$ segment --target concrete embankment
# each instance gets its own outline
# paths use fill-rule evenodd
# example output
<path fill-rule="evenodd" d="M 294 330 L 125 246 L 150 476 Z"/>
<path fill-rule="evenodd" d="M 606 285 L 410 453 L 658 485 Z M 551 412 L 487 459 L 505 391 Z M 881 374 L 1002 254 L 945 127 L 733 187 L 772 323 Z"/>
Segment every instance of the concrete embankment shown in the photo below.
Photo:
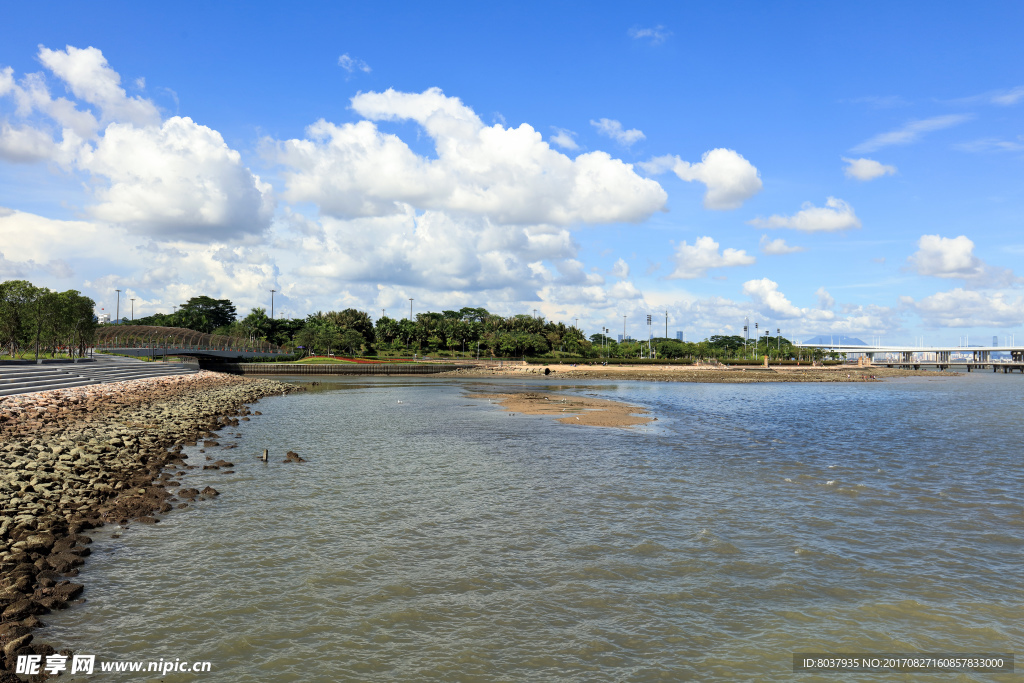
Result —
<path fill-rule="evenodd" d="M 56 651 L 49 645 L 33 642 L 32 629 L 42 624 L 38 616 L 67 606 L 79 598 L 84 586 L 71 581 L 89 554 L 90 539 L 83 532 L 110 522 L 157 523 L 157 515 L 219 494 L 212 486 L 202 490 L 176 488 L 175 473 L 194 468 L 181 457 L 183 447 L 212 436 L 215 430 L 259 414 L 245 406 L 264 397 L 299 390 L 293 386 L 266 379 L 249 379 L 207 372 L 191 375 L 156 378 L 43 392 L 0 399 L 0 653 L 6 672 L 0 671 L 0 681 L 10 680 L 18 654 L 50 655 Z"/>
<path fill-rule="evenodd" d="M 465 364 L 427 363 L 416 363 L 402 364 L 396 363 L 308 364 L 298 363 L 294 364 L 284 363 L 235 363 L 210 365 L 209 369 L 232 374 L 251 375 L 379 375 L 387 376 L 418 375 L 444 373 L 471 367 Z"/>

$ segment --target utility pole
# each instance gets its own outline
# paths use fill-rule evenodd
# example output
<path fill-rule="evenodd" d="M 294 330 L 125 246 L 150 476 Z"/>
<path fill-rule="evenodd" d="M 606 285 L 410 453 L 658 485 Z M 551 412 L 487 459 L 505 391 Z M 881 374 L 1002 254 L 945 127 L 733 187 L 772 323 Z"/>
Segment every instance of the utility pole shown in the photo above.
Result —
<path fill-rule="evenodd" d="M 623 342 L 625 342 L 626 338 L 626 317 L 627 317 L 624 313 L 623 318 L 624 318 L 623 327 Z"/>
<path fill-rule="evenodd" d="M 666 311 L 665 316 L 665 337 L 667 340 L 668 336 L 668 311 Z"/>
<path fill-rule="evenodd" d="M 134 319 L 134 301 L 136 300 L 134 297 L 130 299 L 131 303 L 131 320 L 133 323 Z"/>
<path fill-rule="evenodd" d="M 410 310 L 409 319 L 411 323 L 412 321 L 412 317 L 413 303 L 414 299 L 413 298 L 409 298 L 410 304 Z"/>
<path fill-rule="evenodd" d="M 117 296 L 116 318 L 118 324 L 120 324 L 119 313 L 119 296 L 121 292 L 121 290 L 116 288 Z"/>
<path fill-rule="evenodd" d="M 274 293 L 276 292 L 275 288 L 270 290 L 272 296 L 271 309 L 271 319 L 275 318 L 274 317 Z"/>

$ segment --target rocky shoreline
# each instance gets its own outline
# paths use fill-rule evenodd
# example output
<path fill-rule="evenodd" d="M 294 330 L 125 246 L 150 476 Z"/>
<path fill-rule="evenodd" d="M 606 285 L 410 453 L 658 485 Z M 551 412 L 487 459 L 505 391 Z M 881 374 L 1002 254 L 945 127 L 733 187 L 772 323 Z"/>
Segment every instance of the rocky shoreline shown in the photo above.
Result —
<path fill-rule="evenodd" d="M 197 374 L 146 379 L 0 398 L 0 664 L 0 683 L 22 680 L 13 673 L 18 655 L 55 655 L 54 647 L 34 641 L 32 629 L 43 625 L 38 616 L 80 602 L 84 586 L 72 581 L 89 554 L 91 539 L 82 532 L 111 523 L 158 523 L 158 515 L 219 494 L 214 488 L 182 489 L 174 474 L 197 466 L 187 464 L 180 452 L 226 426 L 235 426 L 258 414 L 246 406 L 266 396 L 287 394 L 302 388 L 268 379 L 250 379 L 204 371 Z M 44 680 L 45 673 L 31 680 Z"/>

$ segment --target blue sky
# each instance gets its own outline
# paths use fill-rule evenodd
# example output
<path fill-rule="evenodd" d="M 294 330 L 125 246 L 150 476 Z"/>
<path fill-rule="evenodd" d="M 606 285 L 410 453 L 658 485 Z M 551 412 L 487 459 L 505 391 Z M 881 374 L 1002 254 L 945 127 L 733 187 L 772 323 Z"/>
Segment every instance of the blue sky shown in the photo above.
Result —
<path fill-rule="evenodd" d="M 0 278 L 23 277 L 54 288 L 79 288 L 109 310 L 117 287 L 132 294 L 137 315 L 166 310 L 195 294 L 230 297 L 242 311 L 267 304 L 273 287 L 277 314 L 294 315 L 353 306 L 378 314 L 417 310 L 483 306 L 504 314 L 539 311 L 593 332 L 629 321 L 636 337 L 647 312 L 690 338 L 740 331 L 745 316 L 797 338 L 834 333 L 905 342 L 1013 335 L 1024 319 L 1020 280 L 1024 86 L 1019 32 L 1024 6 L 1014 3 L 938 7 L 932 3 L 732 3 L 302 4 L 185 3 L 171 5 L 28 3 L 6 7 L 0 44 Z"/>

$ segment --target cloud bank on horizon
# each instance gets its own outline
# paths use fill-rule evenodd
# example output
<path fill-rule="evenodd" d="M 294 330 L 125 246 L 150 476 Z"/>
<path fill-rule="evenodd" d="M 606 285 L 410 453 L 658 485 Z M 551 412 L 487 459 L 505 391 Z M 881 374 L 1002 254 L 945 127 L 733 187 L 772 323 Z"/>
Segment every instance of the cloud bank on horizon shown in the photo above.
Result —
<path fill-rule="evenodd" d="M 59 179 L 49 199 L 44 183 L 31 203 L 6 195 L 0 205 L 0 275 L 76 288 L 104 302 L 116 287 L 133 294 L 139 315 L 166 309 L 198 293 L 231 298 L 243 309 L 264 305 L 268 289 L 279 291 L 277 308 L 289 316 L 339 307 L 401 311 L 412 297 L 420 310 L 482 305 L 505 314 L 538 309 L 554 319 L 581 318 L 588 329 L 654 310 L 664 311 L 687 336 L 738 332 L 744 315 L 773 321 L 795 334 L 898 334 L 916 326 L 939 328 L 1015 327 L 1024 320 L 1018 275 L 981 257 L 966 227 L 927 224 L 890 262 L 888 295 L 862 297 L 855 278 L 834 279 L 842 243 L 885 242 L 884 217 L 872 193 L 906 181 L 907 156 L 885 158 L 891 149 L 907 150 L 979 119 L 972 111 L 911 118 L 867 136 L 849 150 L 878 157 L 845 157 L 822 193 L 785 179 L 763 146 L 723 140 L 686 153 L 667 150 L 663 126 L 592 114 L 550 123 L 487 123 L 467 99 L 433 86 L 410 92 L 391 87 L 357 91 L 348 98 L 347 118 L 321 117 L 304 123 L 300 136 L 223 134 L 209 118 L 167 113 L 146 90 L 146 76 L 124 79 L 98 46 L 39 47 L 36 58 L 43 70 L 24 74 L 0 63 L 0 169 Z M 628 37 L 655 51 L 669 45 L 674 33 L 659 25 L 629 30 Z M 334 60 L 345 80 L 379 73 L 347 50 Z M 1023 98 L 1014 88 L 990 91 L 970 104 L 1012 108 Z M 801 245 L 767 234 L 784 228 L 802 236 Z M 860 268 L 889 268 L 876 252 Z"/>

